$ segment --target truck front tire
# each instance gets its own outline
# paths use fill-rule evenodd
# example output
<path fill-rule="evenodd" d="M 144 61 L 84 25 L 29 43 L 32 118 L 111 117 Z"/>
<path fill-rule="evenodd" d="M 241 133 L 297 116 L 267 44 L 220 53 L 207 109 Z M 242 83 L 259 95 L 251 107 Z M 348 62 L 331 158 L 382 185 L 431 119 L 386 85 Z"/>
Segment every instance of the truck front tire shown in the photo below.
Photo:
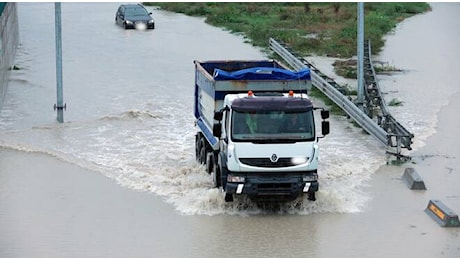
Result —
<path fill-rule="evenodd" d="M 315 192 L 310 192 L 312 193 L 308 193 L 308 200 L 312 201 L 316 201 L 316 197 Z"/>
<path fill-rule="evenodd" d="M 210 162 L 212 163 L 212 169 L 211 174 L 213 183 L 213 187 L 217 188 L 222 186 L 221 178 L 221 174 L 219 165 L 216 159 L 214 154 L 211 154 Z"/>
<path fill-rule="evenodd" d="M 233 195 L 228 193 L 226 193 L 225 196 L 225 202 L 233 202 L 234 198 L 233 200 Z"/>

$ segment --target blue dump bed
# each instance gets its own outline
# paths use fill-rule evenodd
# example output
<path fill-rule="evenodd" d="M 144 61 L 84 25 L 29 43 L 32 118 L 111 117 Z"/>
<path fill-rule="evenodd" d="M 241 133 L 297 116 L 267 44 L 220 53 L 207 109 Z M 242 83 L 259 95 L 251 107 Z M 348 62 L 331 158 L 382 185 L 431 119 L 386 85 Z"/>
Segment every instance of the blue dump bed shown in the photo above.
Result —
<path fill-rule="evenodd" d="M 213 91 L 222 91 L 230 93 L 238 93 L 250 91 L 279 91 L 286 92 L 293 89 L 297 92 L 307 92 L 311 87 L 310 69 L 307 69 L 296 72 L 288 69 L 274 60 L 250 61 L 233 61 L 195 61 L 196 71 L 196 83 L 199 87 L 206 88 Z"/>
<path fill-rule="evenodd" d="M 255 67 L 231 72 L 225 71 L 218 68 L 214 69 L 213 77 L 216 81 L 225 80 L 311 80 L 310 73 L 310 69 L 305 69 L 298 72 L 295 72 L 284 69 L 268 67 Z"/>

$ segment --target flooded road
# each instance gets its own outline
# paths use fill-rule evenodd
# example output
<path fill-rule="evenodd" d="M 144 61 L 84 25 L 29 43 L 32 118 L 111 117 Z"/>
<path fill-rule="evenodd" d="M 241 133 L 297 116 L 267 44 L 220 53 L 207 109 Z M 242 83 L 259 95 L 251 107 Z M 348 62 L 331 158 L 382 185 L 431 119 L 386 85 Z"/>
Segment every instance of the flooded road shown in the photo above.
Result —
<path fill-rule="evenodd" d="M 65 123 L 59 124 L 52 108 L 55 102 L 54 3 L 18 3 L 20 41 L 16 61 L 21 70 L 13 72 L 0 117 L 0 256 L 5 257 L 375 257 L 460 257 L 459 229 L 442 229 L 422 212 L 432 193 L 416 194 L 409 192 L 400 179 L 404 167 L 386 166 L 385 148 L 344 119 L 336 117 L 331 118 L 331 134 L 320 142 L 320 189 L 317 202 L 297 201 L 274 210 L 260 208 L 250 202 L 224 203 L 222 194 L 211 187 L 211 180 L 203 168 L 194 161 L 193 60 L 222 59 L 265 59 L 265 54 L 244 42 L 243 38 L 205 24 L 202 19 L 151 9 L 157 25 L 154 31 L 126 31 L 114 24 L 117 3 L 62 3 L 63 71 L 64 99 L 68 109 L 64 112 Z M 415 163 L 421 167 L 428 162 L 421 158 L 437 149 L 425 144 L 441 125 L 437 118 L 442 108 L 458 99 L 460 77 L 441 67 L 428 67 L 440 54 L 453 70 L 460 68 L 459 49 L 446 45 L 449 55 L 427 50 L 414 36 L 406 38 L 408 33 L 419 32 L 415 36 L 437 35 L 423 42 L 435 45 L 449 37 L 451 42 L 459 42 L 458 27 L 459 4 L 434 4 L 433 12 L 407 19 L 387 40 L 387 46 L 378 58 L 408 71 L 381 79 L 389 100 L 396 96 L 405 106 L 393 108 L 394 116 L 416 135 Z M 460 195 L 454 185 L 440 192 L 448 205 L 460 212 Z M 457 154 L 453 151 L 444 155 L 455 158 L 447 162 L 452 170 L 448 174 L 452 184 L 460 182 Z M 408 46 L 420 46 L 410 50 L 424 56 L 423 61 L 406 57 Z M 444 184 L 438 180 L 432 184 L 438 192 Z M 89 9 L 96 15 L 80 18 Z M 421 102 L 429 96 L 432 102 Z M 431 92 L 431 85 L 440 86 Z"/>

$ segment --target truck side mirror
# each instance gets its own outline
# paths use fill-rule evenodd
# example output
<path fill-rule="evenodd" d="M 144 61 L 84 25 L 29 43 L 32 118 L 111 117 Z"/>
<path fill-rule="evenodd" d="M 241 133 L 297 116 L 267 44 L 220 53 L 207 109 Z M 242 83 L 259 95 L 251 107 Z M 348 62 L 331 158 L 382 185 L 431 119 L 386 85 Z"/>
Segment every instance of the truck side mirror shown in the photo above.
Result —
<path fill-rule="evenodd" d="M 220 138 L 222 133 L 221 127 L 222 127 L 221 123 L 215 123 L 213 126 L 213 135 L 216 137 Z"/>
<path fill-rule="evenodd" d="M 322 121 L 322 135 L 324 136 L 330 133 L 330 123 L 327 121 Z"/>
<path fill-rule="evenodd" d="M 223 111 L 218 111 L 214 113 L 214 120 L 219 121 L 221 121 L 223 116 Z"/>
<path fill-rule="evenodd" d="M 325 110 L 322 110 L 321 113 L 321 117 L 324 121 L 324 119 L 328 119 L 329 117 L 329 111 Z"/>

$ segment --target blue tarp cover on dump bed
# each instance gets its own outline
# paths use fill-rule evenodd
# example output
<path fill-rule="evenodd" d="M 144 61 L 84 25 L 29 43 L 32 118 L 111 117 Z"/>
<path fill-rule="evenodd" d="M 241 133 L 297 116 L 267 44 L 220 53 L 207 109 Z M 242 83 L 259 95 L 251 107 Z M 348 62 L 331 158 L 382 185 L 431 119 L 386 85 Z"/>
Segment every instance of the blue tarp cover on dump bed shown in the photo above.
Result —
<path fill-rule="evenodd" d="M 255 68 L 250 68 L 236 71 L 232 72 L 228 72 L 217 68 L 214 71 L 214 80 L 310 80 L 311 78 L 310 73 L 310 69 L 306 69 L 295 72 L 289 70 L 277 68 L 269 67 L 253 67 Z"/>

